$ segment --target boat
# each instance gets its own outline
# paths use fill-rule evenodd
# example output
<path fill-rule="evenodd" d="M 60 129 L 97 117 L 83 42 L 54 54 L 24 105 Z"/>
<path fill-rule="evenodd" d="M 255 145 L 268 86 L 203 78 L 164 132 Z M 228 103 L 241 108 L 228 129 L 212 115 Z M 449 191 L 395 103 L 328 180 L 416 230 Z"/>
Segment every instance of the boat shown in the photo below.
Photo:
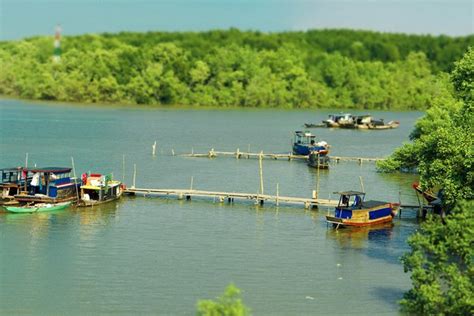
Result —
<path fill-rule="evenodd" d="M 368 124 L 367 123 L 367 128 L 373 130 L 384 130 L 389 129 L 398 128 L 400 124 L 399 121 L 390 121 L 386 124 L 384 124 L 383 119 L 382 119 L 378 121 L 374 121 Z"/>
<path fill-rule="evenodd" d="M 39 212 L 56 211 L 63 210 L 69 206 L 70 206 L 71 202 L 63 202 L 61 203 L 38 203 L 30 205 L 20 206 L 5 206 L 5 209 L 10 212 L 15 213 L 32 213 Z"/>
<path fill-rule="evenodd" d="M 341 124 L 346 125 L 350 122 L 352 122 L 352 114 L 348 113 L 342 113 L 340 114 L 330 114 L 327 119 L 322 121 L 323 125 L 324 123 L 326 127 L 341 127 Z"/>
<path fill-rule="evenodd" d="M 307 131 L 295 131 L 294 135 L 293 146 L 293 153 L 297 155 L 301 155 L 308 156 L 311 151 L 327 150 L 329 145 L 325 142 L 316 142 L 316 136 L 311 133 Z"/>
<path fill-rule="evenodd" d="M 315 168 L 324 169 L 328 169 L 329 165 L 330 159 L 328 155 L 329 151 L 329 147 L 326 142 L 323 141 L 316 144 L 326 148 L 324 149 L 311 151 L 308 157 L 308 161 L 307 162 L 308 166 Z"/>
<path fill-rule="evenodd" d="M 327 222 L 333 224 L 336 228 L 350 226 L 367 226 L 391 222 L 398 211 L 399 203 L 393 203 L 378 201 L 365 201 L 365 193 L 356 191 L 347 191 L 343 192 L 334 192 L 340 195 L 338 206 L 336 207 L 334 216 L 328 215 L 326 217 Z"/>
<path fill-rule="evenodd" d="M 104 175 L 96 173 L 94 174 L 82 174 L 82 184 L 80 188 L 80 200 L 77 206 L 92 206 L 101 204 L 109 202 L 116 200 L 120 198 L 123 192 L 124 187 L 121 181 L 113 180 L 112 175 Z"/>
<path fill-rule="evenodd" d="M 304 123 L 304 127 L 307 128 L 313 128 L 326 127 L 326 124 L 320 123 L 322 124 L 310 123 Z"/>
<path fill-rule="evenodd" d="M 11 168 L 6 168 L 0 169 L 1 178 L 0 179 L 0 188 L 1 194 L 0 205 L 13 205 L 20 203 L 14 199 L 14 196 L 20 192 L 22 187 L 24 187 L 25 179 L 23 176 L 23 167 L 13 167 Z M 28 182 L 28 179 L 25 180 Z"/>
<path fill-rule="evenodd" d="M 19 193 L 14 196 L 15 200 L 21 203 L 51 203 L 53 204 L 70 201 L 77 202 L 78 197 L 80 182 L 75 179 L 70 177 L 71 168 L 55 167 L 44 167 L 46 168 L 23 169 L 24 178 L 28 179 L 22 184 L 24 185 Z"/>

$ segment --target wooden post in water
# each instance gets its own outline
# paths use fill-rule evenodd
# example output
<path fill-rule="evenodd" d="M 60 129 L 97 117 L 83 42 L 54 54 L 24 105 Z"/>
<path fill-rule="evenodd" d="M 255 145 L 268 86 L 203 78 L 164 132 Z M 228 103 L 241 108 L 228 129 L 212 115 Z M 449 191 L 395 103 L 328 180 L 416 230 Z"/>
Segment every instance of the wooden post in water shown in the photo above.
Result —
<path fill-rule="evenodd" d="M 173 148 L 171 151 L 172 152 L 172 156 L 175 156 L 175 152 Z"/>
<path fill-rule="evenodd" d="M 125 181 L 125 154 L 123 154 L 122 165 L 122 183 L 126 182 Z"/>
<path fill-rule="evenodd" d="M 193 190 L 193 176 L 191 177 L 190 190 Z"/>
<path fill-rule="evenodd" d="M 77 202 L 79 202 L 79 194 L 77 186 L 77 178 L 76 174 L 74 160 L 72 156 L 71 158 L 72 165 L 73 171 L 74 179 L 74 184 L 76 192 Z"/>
<path fill-rule="evenodd" d="M 28 153 L 26 153 L 25 162 L 25 168 L 29 167 L 28 166 Z"/>
<path fill-rule="evenodd" d="M 317 182 L 316 193 L 316 198 L 315 196 L 316 200 L 319 196 L 319 190 L 320 174 L 320 164 L 319 157 L 319 153 L 318 151 L 317 158 Z"/>
<path fill-rule="evenodd" d="M 152 146 L 152 155 L 155 156 L 156 156 L 156 144 L 157 146 L 156 140 Z"/>
<path fill-rule="evenodd" d="M 361 189 L 362 192 L 365 193 L 365 191 L 362 177 L 363 176 L 359 176 Z"/>
<path fill-rule="evenodd" d="M 133 179 L 132 188 L 135 188 L 136 186 L 135 187 L 136 183 L 136 164 L 134 164 L 134 170 Z"/>
<path fill-rule="evenodd" d="M 260 183 L 260 192 L 263 196 L 264 192 L 264 188 L 263 175 L 263 162 L 262 164 L 263 156 L 263 151 L 261 151 L 259 155 L 259 165 Z"/>
<path fill-rule="evenodd" d="M 276 188 L 276 206 L 279 206 L 279 183 L 277 183 Z"/>

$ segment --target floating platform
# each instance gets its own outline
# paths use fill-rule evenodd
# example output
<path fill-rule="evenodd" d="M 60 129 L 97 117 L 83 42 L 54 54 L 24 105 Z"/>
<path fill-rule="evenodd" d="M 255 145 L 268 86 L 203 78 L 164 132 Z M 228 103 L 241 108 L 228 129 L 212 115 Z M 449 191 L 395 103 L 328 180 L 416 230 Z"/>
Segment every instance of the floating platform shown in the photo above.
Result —
<path fill-rule="evenodd" d="M 262 152 L 258 153 L 246 152 L 241 152 L 238 148 L 235 152 L 221 151 L 216 151 L 212 148 L 209 152 L 205 153 L 195 153 L 183 154 L 180 156 L 189 157 L 205 158 L 228 157 L 233 157 L 237 159 L 241 159 L 242 158 L 247 159 L 254 158 L 271 159 L 275 160 L 282 159 L 290 161 L 293 160 L 308 160 L 308 156 L 301 155 L 297 155 L 290 153 L 286 154 L 272 153 L 266 153 Z M 366 162 L 375 162 L 385 160 L 385 158 L 356 157 L 329 156 L 331 160 L 336 162 L 345 161 L 354 161 L 359 163 Z"/>
<path fill-rule="evenodd" d="M 124 194 L 131 195 L 154 196 L 169 196 L 181 199 L 191 200 L 192 197 L 209 198 L 213 199 L 215 201 L 232 203 L 237 200 L 251 200 L 256 204 L 263 205 L 268 202 L 278 206 L 281 203 L 291 205 L 302 205 L 306 208 L 318 208 L 319 206 L 336 207 L 338 200 L 311 198 L 293 197 L 285 196 L 250 193 L 224 192 L 187 189 L 163 189 L 141 188 L 132 188 L 134 187 L 125 189 Z"/>

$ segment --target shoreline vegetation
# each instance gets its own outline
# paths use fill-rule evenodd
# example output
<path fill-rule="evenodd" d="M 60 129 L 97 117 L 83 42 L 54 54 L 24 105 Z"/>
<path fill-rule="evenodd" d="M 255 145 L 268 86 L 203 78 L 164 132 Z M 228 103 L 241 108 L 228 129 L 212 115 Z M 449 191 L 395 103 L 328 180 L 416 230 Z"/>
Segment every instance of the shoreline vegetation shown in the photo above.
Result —
<path fill-rule="evenodd" d="M 303 32 L 267 33 L 231 29 L 203 32 L 156 32 L 66 36 L 61 41 L 61 62 L 53 62 L 53 36 L 39 36 L 16 41 L 0 42 L 0 95 L 35 100 L 122 105 L 141 105 L 180 108 L 250 108 L 380 110 L 424 110 L 432 107 L 434 98 L 450 93 L 449 77 L 446 72 L 452 70 L 454 64 L 474 41 L 474 35 L 458 37 L 394 34 L 347 30 L 314 30 Z"/>

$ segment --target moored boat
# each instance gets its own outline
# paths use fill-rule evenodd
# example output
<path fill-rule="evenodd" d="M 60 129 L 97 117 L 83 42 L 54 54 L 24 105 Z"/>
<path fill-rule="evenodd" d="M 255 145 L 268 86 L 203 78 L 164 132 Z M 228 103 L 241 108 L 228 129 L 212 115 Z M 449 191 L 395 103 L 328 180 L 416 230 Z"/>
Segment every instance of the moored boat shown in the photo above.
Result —
<path fill-rule="evenodd" d="M 336 207 L 334 216 L 328 215 L 326 217 L 327 222 L 332 224 L 337 227 L 342 226 L 366 226 L 384 223 L 392 221 L 397 212 L 399 204 L 380 201 L 365 201 L 365 193 L 354 191 L 348 191 L 344 192 L 334 192 L 340 195 L 338 206 Z"/>
<path fill-rule="evenodd" d="M 326 142 L 319 142 L 318 144 L 326 148 L 324 149 L 311 151 L 308 157 L 308 161 L 307 162 L 308 166 L 315 168 L 324 169 L 328 169 L 329 165 L 330 159 L 328 155 L 329 151 L 329 149 Z"/>
<path fill-rule="evenodd" d="M 116 180 L 112 180 L 112 175 L 104 175 L 95 173 L 97 174 L 82 174 L 82 180 L 83 184 L 80 188 L 80 200 L 77 206 L 92 206 L 101 204 L 109 202 L 116 200 L 120 198 L 123 192 L 123 186 L 121 182 Z"/>
<path fill-rule="evenodd" d="M 341 127 L 341 124 L 346 124 L 350 121 L 352 120 L 352 114 L 348 113 L 343 114 L 343 113 L 339 114 L 330 114 L 327 119 L 322 121 L 322 123 L 326 125 L 326 127 Z"/>
<path fill-rule="evenodd" d="M 390 121 L 386 124 L 383 123 L 383 119 L 381 124 L 374 123 L 370 123 L 367 125 L 368 129 L 375 130 L 384 130 L 389 129 L 398 128 L 400 124 L 399 121 Z"/>
<path fill-rule="evenodd" d="M 12 205 L 20 203 L 14 199 L 14 196 L 19 193 L 24 186 L 25 182 L 29 180 L 24 178 L 23 167 L 14 167 L 12 168 L 6 168 L 0 169 L 1 178 L 0 187 L 1 194 L 0 205 Z"/>
<path fill-rule="evenodd" d="M 329 145 L 325 142 L 320 141 L 316 143 L 316 136 L 311 133 L 307 131 L 297 131 L 294 133 L 293 148 L 293 153 L 297 155 L 302 155 L 306 156 L 310 154 L 310 152 L 314 151 L 327 150 Z"/>
<path fill-rule="evenodd" d="M 23 182 L 23 186 L 20 192 L 13 197 L 20 203 L 51 203 L 53 204 L 70 201 L 77 201 L 78 197 L 80 183 L 78 183 L 76 179 L 70 177 L 71 169 L 72 168 L 53 167 L 26 169 L 22 171 L 27 181 Z"/>
<path fill-rule="evenodd" d="M 56 211 L 63 210 L 68 207 L 71 203 L 72 202 L 64 202 L 60 203 L 54 203 L 56 204 L 48 203 L 37 203 L 32 205 L 18 206 L 17 207 L 13 206 L 5 206 L 5 209 L 10 212 L 15 213 L 28 213 L 43 212 Z"/>

